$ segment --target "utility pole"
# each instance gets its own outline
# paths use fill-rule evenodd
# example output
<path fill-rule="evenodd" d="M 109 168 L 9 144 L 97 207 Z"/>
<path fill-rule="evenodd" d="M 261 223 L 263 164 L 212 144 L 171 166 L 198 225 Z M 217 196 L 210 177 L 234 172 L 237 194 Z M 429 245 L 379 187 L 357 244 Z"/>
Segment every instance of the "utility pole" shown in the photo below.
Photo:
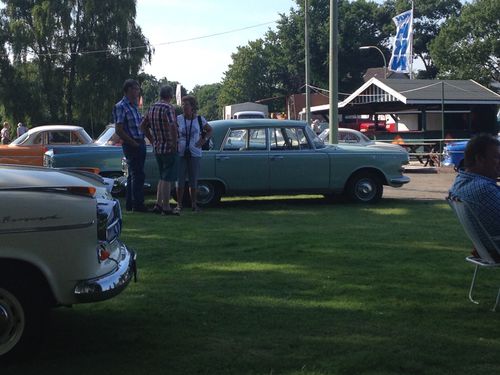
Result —
<path fill-rule="evenodd" d="M 306 122 L 309 126 L 311 124 L 310 99 L 310 69 L 309 46 L 309 4 L 308 0 L 304 0 L 305 18 L 305 84 L 306 92 L 305 90 L 306 112 Z"/>
<path fill-rule="evenodd" d="M 331 144 L 338 144 L 338 7 L 337 0 L 330 0 L 330 32 L 329 55 L 329 101 L 330 105 L 329 112 L 329 140 Z"/>

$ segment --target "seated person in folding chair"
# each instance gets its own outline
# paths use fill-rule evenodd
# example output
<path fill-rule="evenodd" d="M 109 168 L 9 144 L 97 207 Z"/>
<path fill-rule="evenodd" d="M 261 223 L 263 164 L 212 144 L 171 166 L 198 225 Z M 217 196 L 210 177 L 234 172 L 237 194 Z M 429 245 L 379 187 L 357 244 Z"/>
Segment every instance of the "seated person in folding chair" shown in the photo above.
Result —
<path fill-rule="evenodd" d="M 459 172 L 449 192 L 451 198 L 457 198 L 462 201 L 467 203 L 470 208 L 487 231 L 491 236 L 500 236 L 500 188 L 497 184 L 497 179 L 500 175 L 500 141 L 495 137 L 488 134 L 480 134 L 470 140 L 466 147 L 464 156 L 465 170 Z M 500 253 L 495 261 L 500 262 Z"/>

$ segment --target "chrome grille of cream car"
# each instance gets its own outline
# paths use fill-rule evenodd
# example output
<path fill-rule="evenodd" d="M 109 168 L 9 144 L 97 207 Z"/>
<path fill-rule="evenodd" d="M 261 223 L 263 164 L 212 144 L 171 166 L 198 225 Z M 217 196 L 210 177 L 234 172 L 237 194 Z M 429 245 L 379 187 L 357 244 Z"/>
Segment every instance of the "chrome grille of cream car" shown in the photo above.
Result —
<path fill-rule="evenodd" d="M 98 239 L 101 241 L 112 242 L 118 238 L 121 232 L 122 221 L 122 217 L 120 205 L 117 200 L 112 200 L 98 199 L 97 210 L 97 219 L 98 217 L 97 229 Z"/>

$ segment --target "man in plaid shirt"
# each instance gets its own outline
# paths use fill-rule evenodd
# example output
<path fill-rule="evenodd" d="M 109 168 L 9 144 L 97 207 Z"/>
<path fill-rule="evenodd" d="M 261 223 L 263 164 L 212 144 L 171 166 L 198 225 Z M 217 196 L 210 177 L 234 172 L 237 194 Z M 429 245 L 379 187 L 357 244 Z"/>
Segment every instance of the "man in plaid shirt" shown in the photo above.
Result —
<path fill-rule="evenodd" d="M 145 181 L 144 167 L 146 152 L 146 148 L 144 140 L 144 134 L 140 127 L 142 117 L 138 108 L 138 103 L 140 95 L 140 87 L 138 82 L 133 79 L 127 79 L 124 83 L 123 87 L 124 97 L 113 107 L 113 120 L 115 124 L 115 133 L 120 137 L 123 142 L 122 147 L 128 166 L 128 173 L 126 195 L 126 209 L 138 212 L 147 212 L 148 210 L 144 204 L 144 179 Z"/>
<path fill-rule="evenodd" d="M 469 141 L 465 150 L 464 158 L 466 171 L 459 172 L 449 192 L 452 198 L 457 198 L 468 204 L 491 237 L 500 236 L 500 188 L 497 184 L 497 179 L 500 175 L 500 142 L 497 137 L 486 134 L 482 134 L 473 138 Z M 491 254 L 496 256 L 500 261 L 500 254 Z M 500 240 L 496 243 L 500 246 Z"/>
<path fill-rule="evenodd" d="M 170 103 L 173 96 L 173 89 L 169 86 L 163 86 L 160 90 L 160 100 L 149 108 L 148 112 L 142 121 L 141 128 L 148 139 L 152 143 L 158 165 L 160 177 L 157 188 L 157 200 L 153 211 L 165 215 L 180 215 L 177 209 L 172 210 L 169 203 L 171 195 L 171 185 L 177 181 L 178 169 L 178 157 L 177 147 L 178 133 L 175 110 Z"/>

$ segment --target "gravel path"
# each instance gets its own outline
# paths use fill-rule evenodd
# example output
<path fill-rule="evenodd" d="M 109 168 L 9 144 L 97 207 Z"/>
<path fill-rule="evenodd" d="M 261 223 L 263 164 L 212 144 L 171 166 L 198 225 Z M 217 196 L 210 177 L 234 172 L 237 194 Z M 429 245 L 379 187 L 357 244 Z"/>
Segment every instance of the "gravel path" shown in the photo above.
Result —
<path fill-rule="evenodd" d="M 409 183 L 400 188 L 395 188 L 384 186 L 383 198 L 409 199 L 422 200 L 444 200 L 448 193 L 448 190 L 455 179 L 456 173 L 452 168 L 446 168 L 444 167 L 433 170 L 423 171 L 416 171 L 407 172 L 406 174 L 411 180 Z"/>

